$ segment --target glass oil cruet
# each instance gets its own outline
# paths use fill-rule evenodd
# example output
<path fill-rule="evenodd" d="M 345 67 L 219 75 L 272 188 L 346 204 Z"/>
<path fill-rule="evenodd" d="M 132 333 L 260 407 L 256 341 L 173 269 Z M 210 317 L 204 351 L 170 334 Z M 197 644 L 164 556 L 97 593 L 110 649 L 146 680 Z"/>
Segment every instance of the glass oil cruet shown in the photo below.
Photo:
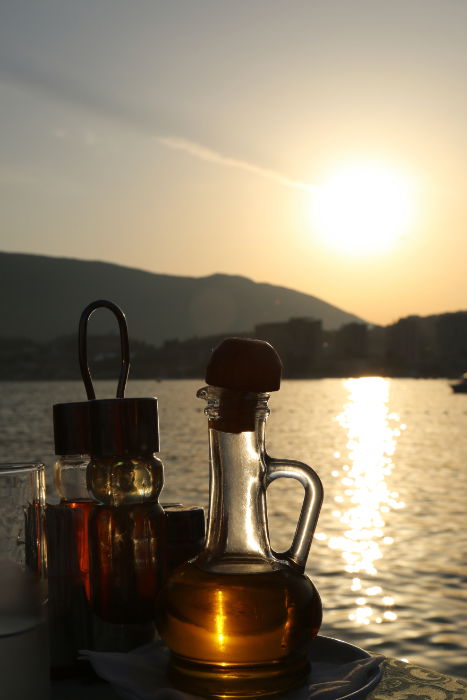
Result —
<path fill-rule="evenodd" d="M 309 671 L 308 646 L 321 626 L 322 608 L 318 592 L 303 572 L 324 494 L 320 479 L 311 468 L 297 461 L 270 458 L 265 449 L 265 422 L 268 415 L 268 392 L 280 389 L 281 362 L 274 348 L 264 341 L 229 337 L 214 350 L 206 372 L 207 386 L 198 391 L 198 397 L 206 399 L 209 433 L 210 475 L 209 514 L 205 546 L 197 557 L 178 568 L 169 579 L 158 623 L 159 632 L 170 650 L 169 674 L 175 686 L 192 694 L 222 698 L 272 695 L 303 684 Z M 288 552 L 276 553 L 270 547 L 266 508 L 266 490 L 272 481 L 281 477 L 295 478 L 304 486 L 304 500 L 292 544 Z"/>

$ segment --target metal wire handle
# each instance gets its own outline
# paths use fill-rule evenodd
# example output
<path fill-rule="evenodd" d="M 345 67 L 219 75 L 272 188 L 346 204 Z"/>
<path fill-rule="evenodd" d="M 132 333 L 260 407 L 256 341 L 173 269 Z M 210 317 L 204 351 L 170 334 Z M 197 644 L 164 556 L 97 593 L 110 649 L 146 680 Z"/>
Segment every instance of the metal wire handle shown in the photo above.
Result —
<path fill-rule="evenodd" d="M 92 314 L 99 308 L 107 308 L 114 314 L 117 319 L 120 333 L 121 365 L 120 373 L 116 395 L 117 398 L 124 398 L 124 394 L 128 377 L 130 366 L 128 330 L 125 315 L 118 305 L 108 300 L 96 300 L 88 305 L 83 311 L 80 318 L 79 327 L 79 361 L 82 378 L 85 386 L 87 397 L 90 401 L 96 398 L 88 363 L 87 350 L 87 329 L 88 321 Z"/>

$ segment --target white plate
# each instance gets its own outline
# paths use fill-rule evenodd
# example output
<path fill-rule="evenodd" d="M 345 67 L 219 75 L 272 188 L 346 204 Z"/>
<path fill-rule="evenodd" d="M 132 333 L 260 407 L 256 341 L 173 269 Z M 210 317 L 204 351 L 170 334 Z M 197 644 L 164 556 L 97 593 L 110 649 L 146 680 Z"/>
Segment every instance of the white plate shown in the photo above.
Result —
<path fill-rule="evenodd" d="M 324 636 L 319 636 L 311 643 L 310 658 L 313 670 L 313 663 L 323 663 L 336 666 L 336 673 L 339 666 L 363 659 L 370 658 L 371 654 L 352 644 L 336 639 Z M 93 682 L 91 677 L 73 680 L 63 681 L 56 681 L 52 683 L 52 700 L 83 700 L 83 696 L 88 700 L 116 700 L 120 697 L 112 687 L 105 682 Z M 361 686 L 352 692 L 336 697 L 335 700 L 360 700 L 377 685 L 382 676 L 380 667 L 374 667 L 362 682 Z M 303 697 L 304 687 L 279 696 L 278 700 L 286 698 L 293 700 L 298 696 Z M 313 671 L 312 669 L 308 689 L 312 691 L 313 681 Z"/>
<path fill-rule="evenodd" d="M 357 646 L 334 638 L 323 636 L 319 636 L 312 642 L 311 649 L 311 662 L 333 664 L 337 666 L 363 659 L 370 658 L 371 654 Z M 374 688 L 380 680 L 382 675 L 381 666 L 377 666 L 370 670 L 367 677 L 363 680 L 361 686 L 350 693 L 340 696 L 337 700 L 357 700 L 362 698 Z M 311 684 L 313 682 L 311 673 Z"/>

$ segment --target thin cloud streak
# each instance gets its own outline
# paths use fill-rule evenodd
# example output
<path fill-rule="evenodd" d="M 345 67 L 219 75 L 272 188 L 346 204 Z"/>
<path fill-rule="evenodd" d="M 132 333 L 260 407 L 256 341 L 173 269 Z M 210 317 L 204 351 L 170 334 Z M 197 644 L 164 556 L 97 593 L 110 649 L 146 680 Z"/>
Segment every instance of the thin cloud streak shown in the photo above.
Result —
<path fill-rule="evenodd" d="M 125 104 L 99 92 L 90 90 L 88 86 L 65 77 L 59 73 L 43 69 L 39 66 L 15 60 L 14 56 L 3 55 L 0 64 L 0 79 L 44 94 L 50 98 L 73 104 L 91 111 L 101 116 L 153 133 L 155 120 L 153 115 L 149 115 L 131 105 Z M 164 147 L 183 152 L 198 159 L 222 166 L 238 169 L 269 180 L 285 186 L 310 192 L 320 191 L 318 187 L 292 179 L 276 171 L 262 167 L 250 162 L 226 156 L 196 142 L 180 137 L 170 137 L 156 136 L 156 141 Z M 160 129 L 162 123 L 173 123 L 179 120 L 159 109 L 158 120 Z M 87 145 L 95 145 L 88 140 Z"/>
<path fill-rule="evenodd" d="M 219 153 L 197 143 L 182 138 L 174 137 L 157 137 L 157 142 L 162 145 L 170 149 L 181 151 L 199 159 L 223 166 L 242 170 L 289 187 L 305 190 L 309 192 L 317 192 L 319 188 L 309 184 L 293 180 L 276 171 L 265 168 L 246 161 L 225 156 Z"/>

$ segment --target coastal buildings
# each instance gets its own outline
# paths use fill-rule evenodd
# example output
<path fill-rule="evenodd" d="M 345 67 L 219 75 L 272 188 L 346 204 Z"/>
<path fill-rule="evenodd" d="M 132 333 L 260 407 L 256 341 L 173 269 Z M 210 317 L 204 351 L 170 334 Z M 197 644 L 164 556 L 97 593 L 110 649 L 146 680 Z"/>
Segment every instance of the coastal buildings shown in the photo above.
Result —
<path fill-rule="evenodd" d="M 284 322 L 260 323 L 250 330 L 199 337 L 195 336 L 186 340 L 170 339 L 158 347 L 132 338 L 130 343 L 133 378 L 201 378 L 211 351 L 226 335 L 254 337 L 269 341 L 276 347 L 283 361 L 285 378 L 307 378 L 361 376 L 424 377 L 457 377 L 467 370 L 467 310 L 428 317 L 412 316 L 401 319 L 386 327 L 354 322 L 344 324 L 336 330 L 324 330 L 321 320 L 308 317 L 294 317 Z M 76 359 L 76 337 L 64 336 L 48 343 L 41 343 L 25 339 L 0 339 L 0 379 L 79 379 L 79 369 Z M 112 378 L 118 375 L 119 348 L 115 335 L 89 336 L 89 356 L 92 373 L 97 378 Z"/>

